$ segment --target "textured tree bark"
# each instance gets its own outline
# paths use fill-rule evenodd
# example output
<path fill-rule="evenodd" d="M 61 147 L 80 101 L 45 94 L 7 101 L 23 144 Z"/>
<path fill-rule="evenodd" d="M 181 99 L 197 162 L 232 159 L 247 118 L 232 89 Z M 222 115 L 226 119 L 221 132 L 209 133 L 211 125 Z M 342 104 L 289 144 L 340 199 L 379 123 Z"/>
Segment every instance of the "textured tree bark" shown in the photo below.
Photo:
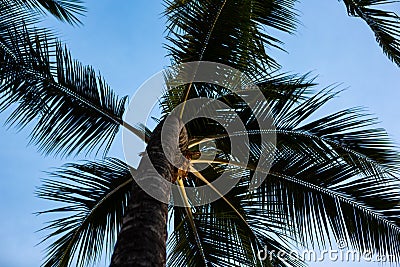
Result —
<path fill-rule="evenodd" d="M 118 236 L 110 266 L 161 267 L 166 265 L 166 251 L 167 229 L 168 205 L 150 196 L 140 187 L 134 182 L 131 194 L 131 198 L 124 216 L 122 227 Z M 155 129 L 147 145 L 146 152 L 141 161 L 138 168 L 137 175 L 138 179 L 144 179 L 148 187 L 158 195 L 163 197 L 165 201 L 169 201 L 171 190 L 169 182 L 175 182 L 177 170 L 166 158 L 177 158 L 181 151 L 186 151 L 188 142 L 186 130 L 178 118 L 174 117 L 169 119 L 167 124 L 163 120 Z M 161 130 L 164 126 L 164 133 L 163 138 L 164 150 L 161 145 Z M 163 180 L 154 178 L 162 176 Z"/>

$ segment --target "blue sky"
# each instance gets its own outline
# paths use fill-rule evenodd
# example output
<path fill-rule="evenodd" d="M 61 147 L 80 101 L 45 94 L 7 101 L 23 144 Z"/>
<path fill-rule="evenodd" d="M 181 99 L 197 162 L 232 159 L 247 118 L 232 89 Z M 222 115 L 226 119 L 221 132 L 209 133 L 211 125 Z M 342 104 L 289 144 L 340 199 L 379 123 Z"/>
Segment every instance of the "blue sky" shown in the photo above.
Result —
<path fill-rule="evenodd" d="M 284 66 L 283 70 L 299 73 L 310 72 L 319 76 L 318 81 L 322 88 L 334 83 L 341 83 L 340 88 L 349 88 L 323 110 L 329 112 L 350 106 L 364 106 L 377 116 L 396 142 L 400 142 L 400 127 L 397 122 L 400 115 L 398 100 L 400 96 L 400 70 L 383 55 L 371 32 L 361 20 L 347 17 L 343 2 L 332 1 L 306 1 L 298 5 L 303 25 L 299 27 L 297 34 L 290 36 L 282 36 L 288 53 L 271 50 L 272 55 Z M 161 13 L 163 9 L 161 1 L 112 1 L 98 0 L 87 3 L 89 11 L 87 17 L 83 19 L 84 26 L 74 28 L 49 20 L 44 24 L 54 27 L 66 42 L 71 50 L 74 57 L 97 68 L 119 95 L 130 95 L 149 77 L 169 64 L 162 46 L 165 26 Z M 12 128 L 8 130 L 4 127 L 0 127 L 0 215 L 0 266 L 21 267 L 38 266 L 41 261 L 43 246 L 36 246 L 43 233 L 35 233 L 43 224 L 47 218 L 34 216 L 33 213 L 54 205 L 34 197 L 34 187 L 40 185 L 40 178 L 47 177 L 42 171 L 47 171 L 64 163 L 81 159 L 77 158 L 62 159 L 49 157 L 42 157 L 33 146 L 28 146 L 28 131 L 23 131 L 18 133 Z M 123 157 L 120 137 L 113 145 L 110 155 Z M 347 266 L 343 263 L 325 263 L 326 266 Z M 0 113 L 0 121 L 4 122 L 7 116 Z M 396 4 L 395 8 L 399 14 L 400 4 Z"/>

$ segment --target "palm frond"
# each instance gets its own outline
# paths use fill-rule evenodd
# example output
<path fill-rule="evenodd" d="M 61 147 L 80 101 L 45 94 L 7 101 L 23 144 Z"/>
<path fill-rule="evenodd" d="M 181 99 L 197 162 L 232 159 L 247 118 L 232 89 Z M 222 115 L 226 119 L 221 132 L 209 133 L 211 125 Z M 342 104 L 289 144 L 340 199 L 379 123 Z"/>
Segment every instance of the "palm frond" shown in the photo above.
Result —
<path fill-rule="evenodd" d="M 32 25 L 41 21 L 41 17 L 39 13 L 31 10 L 25 7 L 18 4 L 18 1 L 4 0 L 0 2 L 0 39 L 3 47 L 6 42 L 9 46 L 11 40 L 9 34 L 11 30 L 17 28 L 21 28 Z M 45 32 L 49 35 L 49 30 Z"/>
<path fill-rule="evenodd" d="M 15 108 L 7 122 L 23 127 L 30 123 L 35 124 L 31 134 L 32 143 L 37 144 L 41 152 L 68 155 L 74 152 L 78 153 L 85 149 L 88 153 L 92 151 L 99 151 L 102 147 L 107 152 L 114 137 L 123 123 L 122 118 L 125 108 L 126 97 L 118 98 L 101 76 L 97 75 L 91 67 L 85 66 L 73 59 L 68 51 L 54 38 L 47 35 L 46 31 L 36 30 L 30 30 L 21 24 L 21 28 L 9 28 L 0 40 L 0 53 L 2 60 L 0 64 L 0 106 L 2 110 L 11 106 Z M 3 22 L 0 17 L 0 27 Z"/>
<path fill-rule="evenodd" d="M 11 4 L 16 5 L 20 8 L 26 7 L 37 11 L 41 13 L 49 13 L 59 20 L 64 21 L 71 24 L 81 24 L 79 17 L 85 14 L 86 9 L 82 0 L 1 0 L 4 2 Z"/>
<path fill-rule="evenodd" d="M 267 34 L 264 29 L 274 29 L 285 32 L 292 33 L 297 23 L 294 7 L 295 0 L 263 1 L 242 1 L 208 0 L 202 1 L 192 0 L 188 1 L 174 0 L 165 1 L 166 9 L 165 13 L 168 21 L 168 32 L 167 39 L 170 44 L 166 45 L 170 55 L 175 63 L 180 63 L 194 61 L 211 61 L 228 65 L 249 74 L 259 73 L 265 66 L 275 67 L 279 65 L 265 52 L 265 46 L 280 48 L 281 42 L 272 36 Z"/>
<path fill-rule="evenodd" d="M 51 242 L 47 249 L 46 257 L 43 266 L 70 266 L 76 259 L 76 266 L 91 266 L 98 260 L 104 251 L 108 254 L 112 252 L 116 237 L 122 223 L 123 213 L 130 195 L 133 180 L 129 167 L 122 161 L 112 158 L 108 158 L 102 161 L 79 164 L 68 164 L 51 174 L 51 178 L 44 180 L 44 184 L 37 189 L 37 194 L 40 198 L 57 202 L 61 207 L 45 211 L 37 214 L 65 214 L 60 218 L 52 220 L 41 230 L 51 231 L 42 242 Z"/>
<path fill-rule="evenodd" d="M 372 177 L 357 175 L 357 170 L 335 161 L 329 161 L 317 163 L 312 159 L 307 159 L 303 157 L 282 151 L 277 157 L 265 182 L 263 191 L 269 193 L 265 202 L 267 208 L 269 201 L 280 201 L 287 206 L 285 216 L 290 224 L 295 226 L 298 232 L 302 233 L 301 238 L 302 243 L 324 245 L 325 240 L 329 240 L 329 232 L 332 231 L 337 241 L 346 242 L 348 246 L 363 251 L 370 251 L 382 255 L 390 255 L 399 256 L 400 228 L 398 221 L 400 216 L 398 203 L 400 184 L 391 177 L 383 177 L 379 180 Z"/>
<path fill-rule="evenodd" d="M 364 1 L 348 0 L 343 0 L 346 6 L 349 15 L 363 19 L 371 29 L 374 32 L 376 40 L 390 60 L 400 66 L 400 19 L 398 15 L 393 12 L 387 11 L 383 9 L 373 8 L 378 6 L 383 8 L 383 5 L 397 2 L 399 1 L 387 0 L 368 0 Z"/>

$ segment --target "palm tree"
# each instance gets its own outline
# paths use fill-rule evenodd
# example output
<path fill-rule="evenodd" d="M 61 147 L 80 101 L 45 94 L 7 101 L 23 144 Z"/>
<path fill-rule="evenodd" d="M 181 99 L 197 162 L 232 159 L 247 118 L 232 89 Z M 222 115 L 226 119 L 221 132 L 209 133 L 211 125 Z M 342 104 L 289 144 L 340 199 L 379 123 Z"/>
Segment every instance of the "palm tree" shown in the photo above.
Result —
<path fill-rule="evenodd" d="M 51 175 L 38 190 L 39 197 L 59 202 L 65 205 L 43 213 L 65 213 L 64 217 L 52 221 L 44 228 L 51 231 L 46 240 L 51 240 L 44 266 L 69 266 L 75 259 L 78 265 L 93 264 L 103 251 L 112 252 L 111 266 L 162 266 L 166 264 L 176 266 L 303 266 L 301 259 L 289 254 L 293 246 L 329 247 L 336 241 L 344 241 L 357 250 L 370 250 L 378 254 L 399 255 L 399 216 L 398 212 L 399 184 L 397 180 L 399 154 L 383 129 L 375 128 L 375 120 L 359 108 L 346 109 L 314 120 L 315 112 L 338 93 L 331 87 L 314 93 L 315 81 L 305 76 L 278 74 L 279 64 L 265 51 L 266 46 L 282 49 L 279 40 L 266 33 L 265 28 L 293 33 L 298 22 L 293 0 L 275 1 L 171 0 L 165 2 L 168 21 L 168 50 L 173 64 L 195 61 L 210 61 L 226 64 L 248 75 L 260 88 L 271 109 L 251 110 L 239 96 L 218 86 L 202 83 L 193 83 L 168 91 L 161 103 L 163 117 L 153 131 L 141 126 L 129 126 L 123 120 L 127 97 L 119 98 L 94 70 L 77 62 L 49 31 L 30 27 L 38 18 L 11 1 L 0 1 L 0 73 L 1 109 L 14 108 L 8 122 L 22 128 L 30 124 L 32 142 L 47 154 L 70 156 L 77 153 L 103 152 L 105 156 L 117 132 L 123 126 L 144 139 L 148 147 L 137 170 L 116 158 L 78 164 L 67 164 Z M 246 132 L 236 134 L 249 136 L 249 163 L 232 161 L 229 139 L 220 124 L 202 117 L 184 125 L 177 116 L 167 125 L 171 130 L 167 137 L 177 150 L 168 151 L 172 156 L 181 151 L 190 161 L 188 174 L 173 167 L 160 147 L 160 131 L 172 109 L 188 100 L 206 96 L 219 100 L 235 111 L 244 123 Z M 197 207 L 180 207 L 166 204 L 150 197 L 138 186 L 133 178 L 150 179 L 157 175 L 149 166 L 149 161 L 167 181 L 179 183 L 183 199 L 185 188 L 209 185 L 223 172 L 240 181 L 233 189 L 216 201 Z M 349 15 L 362 18 L 371 28 L 384 52 L 395 64 L 400 65 L 399 22 L 395 14 L 374 7 L 389 2 L 384 0 L 352 1 L 345 2 Z M 248 188 L 265 145 L 259 141 L 263 131 L 253 118 L 273 116 L 277 141 L 272 166 L 261 186 L 251 193 Z M 199 146 L 206 139 L 215 141 L 216 158 L 206 161 L 208 167 L 200 172 L 195 169 Z M 287 253 L 284 259 L 274 254 L 262 262 L 256 253 L 266 248 L 267 252 L 282 251 Z M 167 217 L 173 218 L 172 232 L 167 242 Z M 70 23 L 76 20 L 62 12 L 51 11 Z M 170 189 L 162 184 L 156 187 L 168 199 Z M 37 2 L 67 3 L 79 1 L 38 1 Z M 261 108 L 265 101 L 254 99 Z"/>

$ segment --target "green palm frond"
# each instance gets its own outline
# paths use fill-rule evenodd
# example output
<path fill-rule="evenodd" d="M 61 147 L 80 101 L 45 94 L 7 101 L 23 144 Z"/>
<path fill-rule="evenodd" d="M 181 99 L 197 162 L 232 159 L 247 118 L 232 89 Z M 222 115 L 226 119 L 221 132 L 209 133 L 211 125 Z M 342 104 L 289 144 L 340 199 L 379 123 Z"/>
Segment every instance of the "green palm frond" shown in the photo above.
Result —
<path fill-rule="evenodd" d="M 302 243 L 325 247 L 325 240 L 329 240 L 331 230 L 337 240 L 348 242 L 348 246 L 363 251 L 370 251 L 382 255 L 399 255 L 400 231 L 398 205 L 398 200 L 400 196 L 400 184 L 389 177 L 381 177 L 380 181 L 373 177 L 363 176 L 358 176 L 356 170 L 338 162 L 330 161 L 317 163 L 312 159 L 308 159 L 289 153 L 281 152 L 274 163 L 264 184 L 264 189 L 259 191 L 258 196 L 262 197 L 264 192 L 269 192 L 265 201 L 267 208 L 270 201 L 278 201 L 287 206 L 284 217 L 288 219 L 288 223 L 298 229 Z"/>
<path fill-rule="evenodd" d="M 376 40 L 390 60 L 400 66 L 400 17 L 393 12 L 387 11 L 383 9 L 379 9 L 374 7 L 382 7 L 386 4 L 398 3 L 398 1 L 388 0 L 366 0 L 362 1 L 356 0 L 342 0 L 345 4 L 349 15 L 363 19 L 371 29 L 374 32 Z"/>
<path fill-rule="evenodd" d="M 317 85 L 315 82 L 315 77 L 310 77 L 310 72 L 303 75 L 296 74 L 280 73 L 270 73 L 268 77 L 260 80 L 255 83 L 264 96 L 271 106 L 270 108 L 273 109 L 273 108 L 277 109 L 285 103 L 289 101 L 296 103 L 296 102 L 309 98 L 307 97 L 313 93 L 313 87 Z M 272 106 L 273 102 L 274 106 Z"/>
<path fill-rule="evenodd" d="M 399 159 L 398 148 L 392 142 L 384 129 L 374 127 L 377 123 L 377 119 L 364 113 L 362 109 L 354 108 L 337 112 L 314 121 L 297 128 L 294 134 L 299 133 L 303 133 L 297 135 L 300 140 L 303 136 L 313 139 L 321 145 L 322 142 L 326 144 L 326 150 L 330 149 L 332 153 L 338 155 L 349 164 L 359 168 L 364 175 L 371 175 L 378 179 L 381 176 L 390 174 L 397 175 L 399 171 Z"/>
<path fill-rule="evenodd" d="M 97 262 L 104 251 L 108 254 L 112 252 L 116 237 L 122 223 L 122 219 L 130 194 L 133 180 L 129 167 L 122 161 L 112 158 L 108 158 L 102 161 L 79 164 L 68 164 L 51 174 L 51 179 L 44 180 L 44 184 L 37 189 L 37 194 L 40 198 L 57 202 L 61 207 L 38 213 L 39 214 L 64 214 L 61 218 L 52 220 L 42 230 L 51 231 L 42 242 L 50 242 L 44 266 L 69 266 L 76 260 L 76 266 L 90 266 Z"/>
<path fill-rule="evenodd" d="M 32 143 L 37 144 L 40 150 L 47 154 L 50 153 L 67 155 L 85 150 L 89 153 L 104 148 L 105 154 L 108 150 L 114 137 L 123 123 L 122 118 L 125 108 L 126 97 L 119 99 L 104 81 L 102 77 L 97 75 L 91 67 L 85 66 L 73 59 L 65 48 L 62 48 L 55 38 L 48 36 L 46 31 L 36 30 L 30 30 L 20 23 L 16 29 L 7 25 L 7 20 L 3 21 L 0 13 L 0 27 L 4 22 L 6 29 L 1 33 L 0 46 L 0 55 L 3 60 L 0 63 L 0 108 L 3 110 L 11 106 L 14 109 L 7 122 L 23 127 L 30 123 L 35 124 L 31 135 Z"/>
<path fill-rule="evenodd" d="M 14 5 L 19 8 L 23 8 L 25 7 L 37 11 L 41 13 L 49 13 L 58 19 L 66 22 L 72 24 L 81 24 L 79 17 L 85 14 L 86 9 L 82 0 L 2 0 L 2 2 L 7 4 Z"/>
<path fill-rule="evenodd" d="M 187 1 L 177 0 L 165 0 L 166 9 L 165 13 L 168 21 L 167 49 L 175 63 L 180 63 L 194 61 L 210 61 L 225 64 L 247 73 L 254 74 L 268 66 L 277 67 L 277 63 L 266 53 L 264 45 L 280 48 L 281 42 L 272 36 L 267 34 L 264 29 L 274 29 L 292 34 L 298 21 L 293 7 L 296 0 L 262 1 L 243 1 L 207 0 L 202 1 L 192 0 Z"/>
<path fill-rule="evenodd" d="M 6 43 L 10 42 L 10 38 L 9 34 L 10 30 L 16 28 L 20 28 L 40 22 L 41 18 L 40 15 L 36 12 L 20 6 L 16 1 L 6 1 L 2 0 L 4 1 L 0 1 L 0 39 L 2 43 L 6 42 Z M 50 31 L 45 31 L 48 33 Z"/>

